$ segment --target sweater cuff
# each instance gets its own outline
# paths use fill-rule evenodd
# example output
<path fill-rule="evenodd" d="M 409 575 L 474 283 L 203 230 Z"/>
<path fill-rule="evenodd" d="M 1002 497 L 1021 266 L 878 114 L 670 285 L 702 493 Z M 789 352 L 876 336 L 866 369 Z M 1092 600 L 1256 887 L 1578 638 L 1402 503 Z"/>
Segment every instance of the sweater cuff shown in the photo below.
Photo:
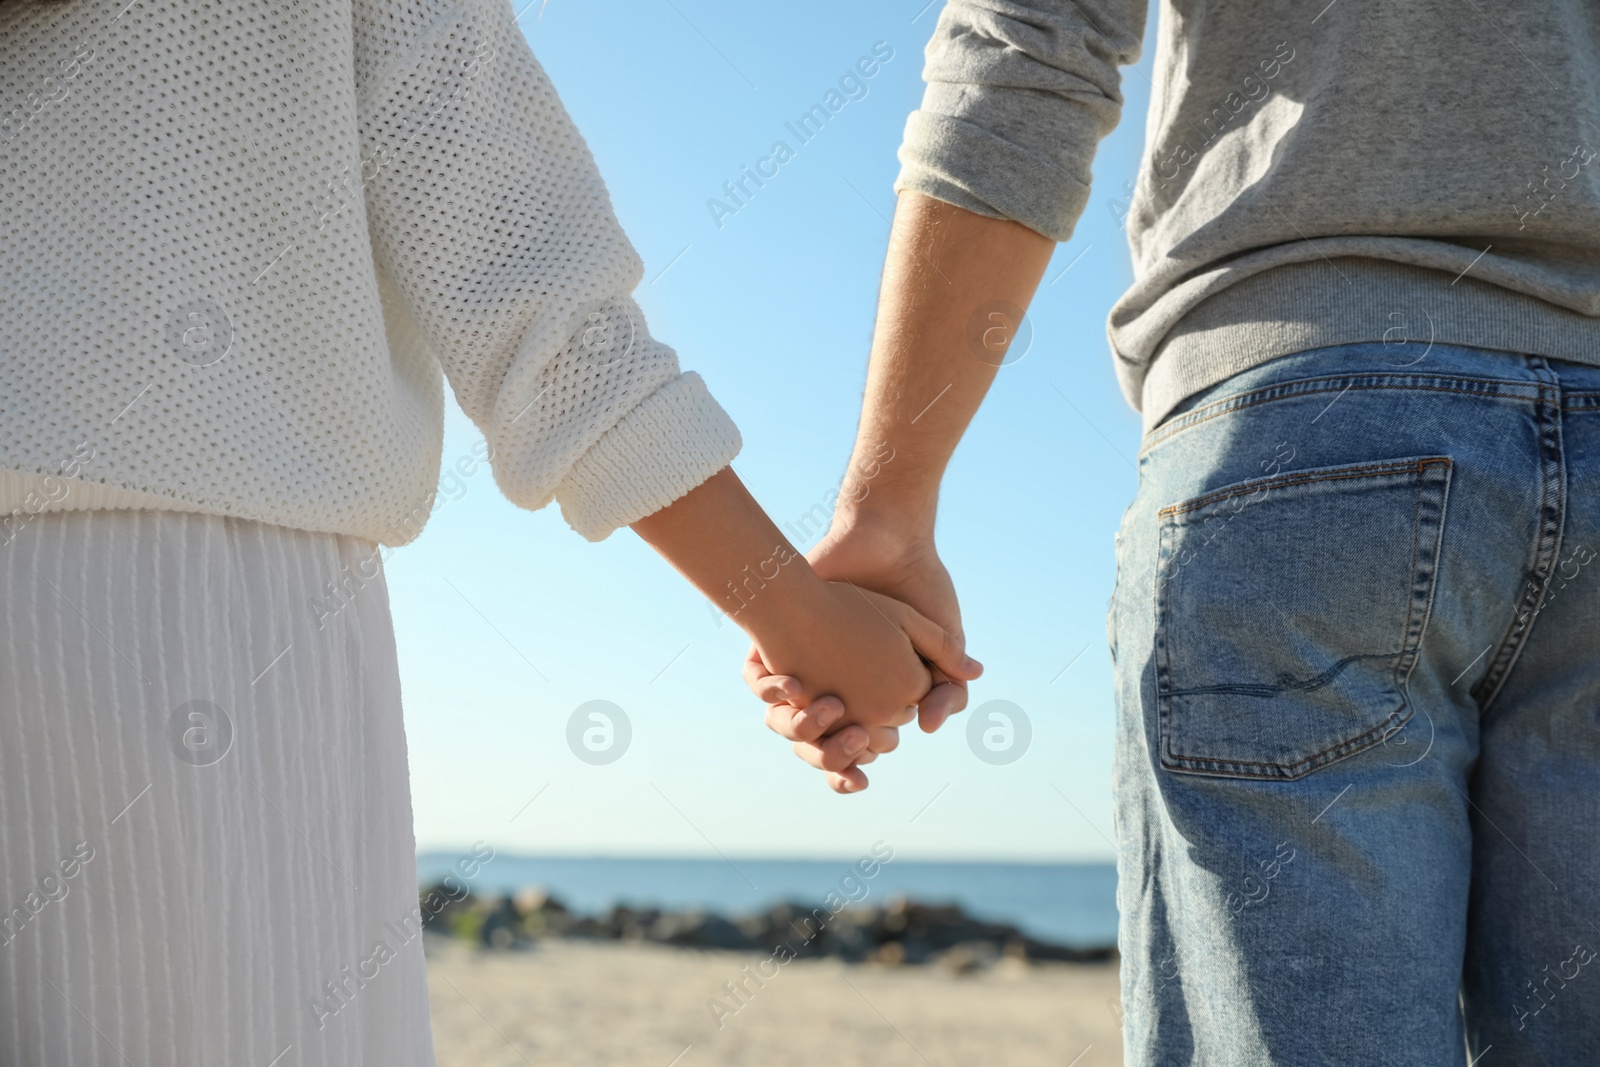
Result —
<path fill-rule="evenodd" d="M 896 193 L 909 189 L 985 216 L 1016 221 L 1053 240 L 1063 242 L 1069 239 L 1089 197 L 1089 187 L 1024 147 L 965 119 L 917 110 L 909 115 L 899 156 L 902 168 L 894 186 Z"/>
<path fill-rule="evenodd" d="M 602 541 L 616 529 L 664 508 L 730 464 L 743 443 L 736 425 L 712 396 L 698 374 L 687 371 L 654 392 L 601 437 L 574 465 L 555 492 L 565 519 L 580 535 L 591 541 Z"/>

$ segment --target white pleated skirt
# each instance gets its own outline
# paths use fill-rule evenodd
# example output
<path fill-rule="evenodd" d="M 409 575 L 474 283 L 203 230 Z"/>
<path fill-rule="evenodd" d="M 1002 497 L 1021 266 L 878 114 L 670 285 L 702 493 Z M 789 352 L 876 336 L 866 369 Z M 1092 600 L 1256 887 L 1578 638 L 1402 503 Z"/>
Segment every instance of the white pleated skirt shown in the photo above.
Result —
<path fill-rule="evenodd" d="M 48 513 L 26 520 L 0 548 L 0 1064 L 4 1067 L 432 1067 L 432 1056 L 396 652 L 383 577 L 371 542 L 220 517 L 147 511 Z"/>

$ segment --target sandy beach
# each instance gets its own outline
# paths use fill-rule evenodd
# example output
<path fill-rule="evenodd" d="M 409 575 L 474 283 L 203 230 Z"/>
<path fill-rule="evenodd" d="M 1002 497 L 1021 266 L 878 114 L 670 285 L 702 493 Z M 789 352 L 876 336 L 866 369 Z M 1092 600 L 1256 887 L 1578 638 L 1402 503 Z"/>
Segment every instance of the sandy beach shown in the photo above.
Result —
<path fill-rule="evenodd" d="M 1010 1067 L 1113 1067 L 1121 1062 L 1116 964 L 1028 964 L 1008 959 L 965 975 L 942 966 L 908 967 L 845 964 L 835 959 L 795 960 L 777 968 L 761 954 L 687 950 L 654 945 L 545 940 L 529 951 L 486 953 L 459 942 L 429 938 L 429 977 L 438 1067 L 524 1067 L 617 1065 L 675 1067 L 834 1065 L 838 1067 L 941 1067 L 1002 1063 Z M 728 995 L 723 983 L 744 981 L 748 993 L 741 1004 Z M 747 974 L 777 972 L 760 987 Z M 719 1021 L 708 1004 L 714 997 L 724 1006 Z"/>

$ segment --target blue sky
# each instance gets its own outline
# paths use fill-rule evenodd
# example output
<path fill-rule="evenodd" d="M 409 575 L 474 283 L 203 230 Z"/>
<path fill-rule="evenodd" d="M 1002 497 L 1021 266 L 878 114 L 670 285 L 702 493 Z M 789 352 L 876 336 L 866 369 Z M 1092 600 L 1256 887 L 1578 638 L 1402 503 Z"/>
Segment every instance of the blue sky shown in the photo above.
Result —
<path fill-rule="evenodd" d="M 1138 421 L 1115 383 L 1104 329 L 1107 311 L 1131 280 L 1131 260 L 1115 209 L 1137 171 L 1150 86 L 1153 20 L 1143 59 L 1124 73 L 1124 123 L 1100 146 L 1092 198 L 1072 240 L 1060 246 L 1031 312 L 1032 341 L 1024 357 L 1005 367 L 954 460 L 943 492 L 938 541 L 961 593 L 970 648 L 989 668 L 972 701 L 1009 700 L 1029 717 L 1033 738 L 1021 760 L 992 766 L 968 748 L 965 714 L 931 737 L 906 730 L 901 750 L 871 767 L 872 789 L 838 798 L 761 723 L 761 708 L 739 681 L 744 638 L 627 529 L 596 546 L 567 529 L 555 508 L 528 514 L 503 501 L 486 469 L 446 483 L 445 500 L 418 541 L 392 555 L 386 567 L 401 659 L 419 847 L 454 847 L 482 838 L 507 851 L 584 854 L 854 856 L 882 838 L 908 859 L 1109 860 L 1112 701 L 1104 616 L 1114 577 L 1112 535 L 1134 490 Z M 920 98 L 922 54 L 941 4 L 915 0 L 737 6 L 705 0 L 534 0 L 521 26 L 593 149 L 620 217 L 647 265 L 638 294 L 651 330 L 705 378 L 745 435 L 736 470 L 781 526 L 805 516 L 837 486 L 854 436 L 904 120 Z M 578 759 L 566 743 L 571 713 L 593 699 L 623 708 L 633 735 L 621 759 L 595 766 Z M 878 46 L 875 74 L 845 86 L 846 105 L 807 143 L 786 129 Z M 732 215 L 707 205 L 782 140 L 793 153 Z M 450 411 L 443 462 L 472 470 L 482 439 L 459 411 Z"/>

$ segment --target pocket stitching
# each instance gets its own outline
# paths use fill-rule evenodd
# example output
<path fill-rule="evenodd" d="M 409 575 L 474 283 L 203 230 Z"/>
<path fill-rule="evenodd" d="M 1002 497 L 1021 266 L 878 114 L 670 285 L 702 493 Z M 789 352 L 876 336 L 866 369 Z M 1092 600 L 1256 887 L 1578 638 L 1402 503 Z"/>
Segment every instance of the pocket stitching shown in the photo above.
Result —
<path fill-rule="evenodd" d="M 1332 392 L 1395 390 L 1440 392 L 1514 401 L 1535 401 L 1539 384 L 1511 379 L 1448 375 L 1413 376 L 1374 372 L 1354 375 L 1337 375 L 1275 383 L 1219 400 L 1163 421 L 1143 438 L 1139 451 L 1140 458 L 1157 446 L 1190 429 L 1218 417 L 1269 403 Z M 1436 382 L 1449 382 L 1478 388 L 1453 388 Z M 1338 382 L 1347 382 L 1343 389 L 1337 388 Z M 1518 391 L 1527 386 L 1527 396 Z M 1355 384 L 1366 380 L 1371 384 Z"/>
<path fill-rule="evenodd" d="M 1214 504 L 1263 489 L 1364 477 L 1374 477 L 1380 474 L 1414 472 L 1420 476 L 1431 466 L 1451 466 L 1449 457 L 1427 457 L 1418 460 L 1373 464 L 1358 467 L 1336 468 L 1330 473 L 1296 472 L 1291 475 L 1277 475 L 1264 479 L 1251 480 L 1228 486 L 1205 495 L 1162 508 L 1158 513 L 1158 519 L 1202 509 Z"/>
<path fill-rule="evenodd" d="M 1409 677 L 1419 654 L 1421 637 L 1431 610 L 1452 460 L 1443 456 L 1331 469 L 1328 473 L 1296 478 L 1280 477 L 1243 482 L 1159 510 L 1160 526 L 1156 575 L 1157 635 L 1161 653 L 1156 688 L 1161 765 L 1173 772 L 1265 780 L 1297 780 L 1328 764 L 1371 747 L 1413 716 L 1408 693 Z M 1170 532 L 1186 524 L 1179 516 L 1268 485 L 1278 487 L 1409 472 L 1414 474 L 1412 570 L 1414 574 L 1400 648 L 1394 655 L 1393 684 L 1400 703 L 1381 722 L 1360 734 L 1291 763 L 1222 759 L 1176 753 L 1171 750 L 1172 695 L 1167 599 L 1161 587 L 1163 566 L 1170 560 Z M 1433 549 L 1424 564 L 1421 555 L 1422 490 L 1432 468 L 1444 472 L 1439 488 L 1439 516 Z M 1421 620 L 1412 633 L 1419 597 L 1424 603 Z M 1280 773 L 1252 772 L 1249 767 L 1276 768 Z M 1419 590 L 1418 583 L 1426 583 L 1426 590 Z"/>

